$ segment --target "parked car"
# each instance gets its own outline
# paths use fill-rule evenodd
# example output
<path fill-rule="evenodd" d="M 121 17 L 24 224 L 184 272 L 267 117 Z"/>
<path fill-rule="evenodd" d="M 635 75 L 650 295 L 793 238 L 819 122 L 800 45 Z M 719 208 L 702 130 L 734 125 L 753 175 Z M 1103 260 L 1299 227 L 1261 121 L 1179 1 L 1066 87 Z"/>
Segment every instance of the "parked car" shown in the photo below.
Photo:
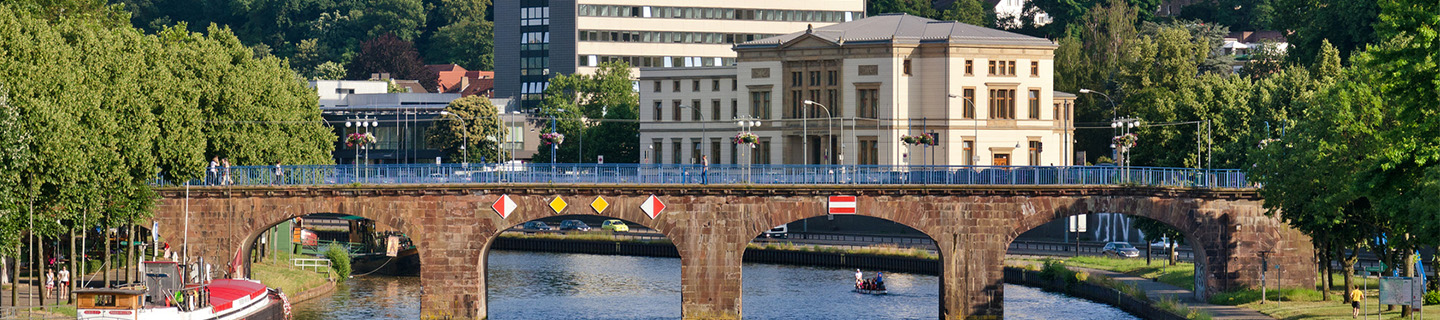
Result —
<path fill-rule="evenodd" d="M 615 219 L 607 220 L 602 222 L 601 229 L 616 232 L 628 232 L 629 230 L 628 226 L 623 221 Z"/>
<path fill-rule="evenodd" d="M 1156 249 L 1167 249 L 1171 247 L 1171 246 L 1178 247 L 1179 243 L 1177 242 L 1172 244 L 1168 238 L 1169 237 L 1163 237 L 1149 244 L 1151 248 Z"/>
<path fill-rule="evenodd" d="M 1139 250 L 1127 243 L 1123 242 L 1108 242 L 1101 251 L 1107 257 L 1130 258 L 1137 257 L 1140 255 Z"/>
<path fill-rule="evenodd" d="M 554 229 L 542 221 L 530 221 L 523 224 L 522 229 L 529 231 L 533 231 L 538 230 L 549 231 Z"/>
<path fill-rule="evenodd" d="M 783 225 L 776 226 L 769 230 L 765 231 L 762 235 L 763 237 L 772 238 L 788 238 L 788 225 L 782 224 Z"/>
<path fill-rule="evenodd" d="M 559 230 L 564 231 L 574 230 L 577 231 L 588 231 L 592 228 L 580 220 L 563 220 L 559 226 Z"/>

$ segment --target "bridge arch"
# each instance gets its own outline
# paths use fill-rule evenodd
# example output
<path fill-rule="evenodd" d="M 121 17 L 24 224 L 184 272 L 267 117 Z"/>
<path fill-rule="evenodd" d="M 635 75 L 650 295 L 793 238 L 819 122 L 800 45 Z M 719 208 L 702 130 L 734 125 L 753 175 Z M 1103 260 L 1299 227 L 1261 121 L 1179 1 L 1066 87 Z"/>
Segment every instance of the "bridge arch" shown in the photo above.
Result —
<path fill-rule="evenodd" d="M 408 237 L 413 233 L 405 228 L 415 229 L 413 224 L 404 224 L 402 216 L 391 214 L 381 214 L 377 212 L 369 213 L 379 217 L 370 217 L 342 212 L 322 212 L 296 213 L 283 210 L 273 211 L 273 215 L 257 217 L 251 217 L 251 219 L 280 219 L 266 224 L 259 224 L 243 239 L 238 250 L 239 254 L 243 256 L 243 277 L 252 277 L 251 267 L 253 259 L 251 255 L 260 238 L 277 226 L 287 221 L 312 215 L 328 213 L 361 217 L 375 221 L 375 225 L 397 230 Z M 419 257 L 424 257 L 426 248 L 417 245 L 416 250 Z M 421 263 L 422 271 L 425 265 Z"/>

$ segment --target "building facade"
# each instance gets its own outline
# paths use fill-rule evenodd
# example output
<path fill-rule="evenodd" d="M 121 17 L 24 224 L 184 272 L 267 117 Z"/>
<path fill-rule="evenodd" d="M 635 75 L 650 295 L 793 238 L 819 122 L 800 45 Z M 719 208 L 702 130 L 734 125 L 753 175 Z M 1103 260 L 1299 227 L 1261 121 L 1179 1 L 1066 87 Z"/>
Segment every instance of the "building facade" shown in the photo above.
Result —
<path fill-rule="evenodd" d="M 388 83 L 383 81 L 318 80 L 309 82 L 319 95 L 322 116 L 338 137 L 332 155 L 338 164 L 366 163 L 379 164 L 457 162 L 453 159 L 444 159 L 445 154 L 425 141 L 429 128 L 443 116 L 439 113 L 452 101 L 461 97 L 462 93 L 387 93 Z M 500 147 L 510 152 L 511 157 L 502 160 L 530 161 L 539 145 L 538 134 L 533 130 L 539 126 L 519 112 L 511 99 L 491 99 L 505 127 L 506 137 Z M 369 133 L 376 137 L 377 143 L 363 148 L 345 145 L 346 136 L 353 133 Z M 498 159 L 467 159 L 473 162 L 496 162 Z"/>
<path fill-rule="evenodd" d="M 496 73 L 495 96 L 519 98 L 521 107 L 528 110 L 536 107 L 549 78 L 559 74 L 592 73 L 601 62 L 624 61 L 637 68 L 733 66 L 735 53 L 729 48 L 734 44 L 779 35 L 780 30 L 799 30 L 808 25 L 822 26 L 863 18 L 864 0 L 817 0 L 795 1 L 738 0 L 511 0 L 495 2 L 495 45 Z"/>
<path fill-rule="evenodd" d="M 937 21 L 914 16 L 886 14 L 831 26 L 811 29 L 736 45 L 737 65 L 732 67 L 664 69 L 642 68 L 640 79 L 640 145 L 648 152 L 647 163 L 694 163 L 703 155 L 716 164 L 1003 165 L 1072 165 L 1074 95 L 1053 90 L 1053 51 L 1057 46 L 1048 40 L 955 22 Z M 759 137 L 754 146 L 736 144 L 730 139 L 746 129 Z M 933 145 L 904 143 L 904 137 L 933 136 Z"/>

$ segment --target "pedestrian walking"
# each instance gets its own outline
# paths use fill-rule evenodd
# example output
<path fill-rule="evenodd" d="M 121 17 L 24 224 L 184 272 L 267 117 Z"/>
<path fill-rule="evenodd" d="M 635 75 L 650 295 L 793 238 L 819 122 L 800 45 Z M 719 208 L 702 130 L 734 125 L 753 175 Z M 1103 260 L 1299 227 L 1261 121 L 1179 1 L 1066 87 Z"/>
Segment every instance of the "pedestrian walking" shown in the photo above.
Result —
<path fill-rule="evenodd" d="M 708 155 L 702 155 L 701 160 L 702 171 L 701 174 L 701 184 L 708 184 Z"/>
<path fill-rule="evenodd" d="M 233 182 L 230 175 L 231 171 L 231 165 L 227 158 L 225 159 L 221 159 L 222 168 L 221 175 L 221 185 L 229 185 Z"/>
<path fill-rule="evenodd" d="M 67 267 L 63 267 L 58 275 L 58 279 L 59 291 L 61 291 L 61 294 L 65 294 L 67 292 L 70 282 L 70 272 Z"/>
<path fill-rule="evenodd" d="M 271 184 L 284 184 L 284 173 L 281 165 L 281 161 L 277 160 L 274 166 L 274 179 Z"/>
<path fill-rule="evenodd" d="M 209 185 L 213 185 L 218 184 L 219 177 L 218 173 L 219 167 L 219 160 L 218 155 L 212 158 L 209 164 L 205 184 Z"/>
<path fill-rule="evenodd" d="M 53 290 L 55 287 L 55 274 L 53 269 L 46 268 L 45 286 L 46 290 Z"/>

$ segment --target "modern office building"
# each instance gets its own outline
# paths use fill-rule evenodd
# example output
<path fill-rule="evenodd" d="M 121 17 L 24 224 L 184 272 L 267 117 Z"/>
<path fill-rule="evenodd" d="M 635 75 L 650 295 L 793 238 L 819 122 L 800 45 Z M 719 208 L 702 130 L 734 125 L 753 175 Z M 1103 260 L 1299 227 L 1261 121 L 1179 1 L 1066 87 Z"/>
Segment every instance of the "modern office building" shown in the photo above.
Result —
<path fill-rule="evenodd" d="M 536 107 L 549 78 L 556 75 L 593 72 L 601 62 L 624 61 L 637 68 L 729 66 L 734 64 L 735 52 L 730 49 L 733 44 L 779 35 L 785 31 L 804 29 L 807 25 L 822 26 L 863 18 L 864 0 L 508 0 L 495 2 L 495 52 L 496 78 L 495 97 L 518 97 L 522 110 Z"/>
<path fill-rule="evenodd" d="M 950 21 L 938 21 L 902 14 L 886 14 L 826 27 L 814 28 L 735 45 L 736 67 L 641 68 L 640 80 L 640 142 L 646 163 L 693 163 L 704 154 L 715 164 L 1003 165 L 1071 165 L 1074 95 L 1053 90 L 1053 51 L 1057 46 L 1048 40 Z M 754 146 L 734 144 L 731 137 L 748 130 L 759 137 Z M 904 137 L 934 134 L 934 145 L 904 143 Z"/>
<path fill-rule="evenodd" d="M 378 164 L 454 162 L 454 159 L 443 159 L 444 154 L 427 143 L 426 136 L 433 123 L 441 118 L 440 112 L 452 101 L 461 97 L 462 93 L 388 93 L 388 81 L 317 80 L 309 83 L 319 93 L 322 116 L 338 137 L 332 154 L 338 164 L 365 163 Z M 513 156 L 504 160 L 530 160 L 539 144 L 538 134 L 532 129 L 538 125 L 528 121 L 525 115 L 517 112 L 512 99 L 491 99 L 501 117 L 507 135 L 500 147 L 510 152 Z M 376 144 L 362 148 L 345 145 L 345 137 L 352 133 L 370 133 L 378 139 Z M 473 162 L 496 162 L 497 159 L 467 159 Z"/>

